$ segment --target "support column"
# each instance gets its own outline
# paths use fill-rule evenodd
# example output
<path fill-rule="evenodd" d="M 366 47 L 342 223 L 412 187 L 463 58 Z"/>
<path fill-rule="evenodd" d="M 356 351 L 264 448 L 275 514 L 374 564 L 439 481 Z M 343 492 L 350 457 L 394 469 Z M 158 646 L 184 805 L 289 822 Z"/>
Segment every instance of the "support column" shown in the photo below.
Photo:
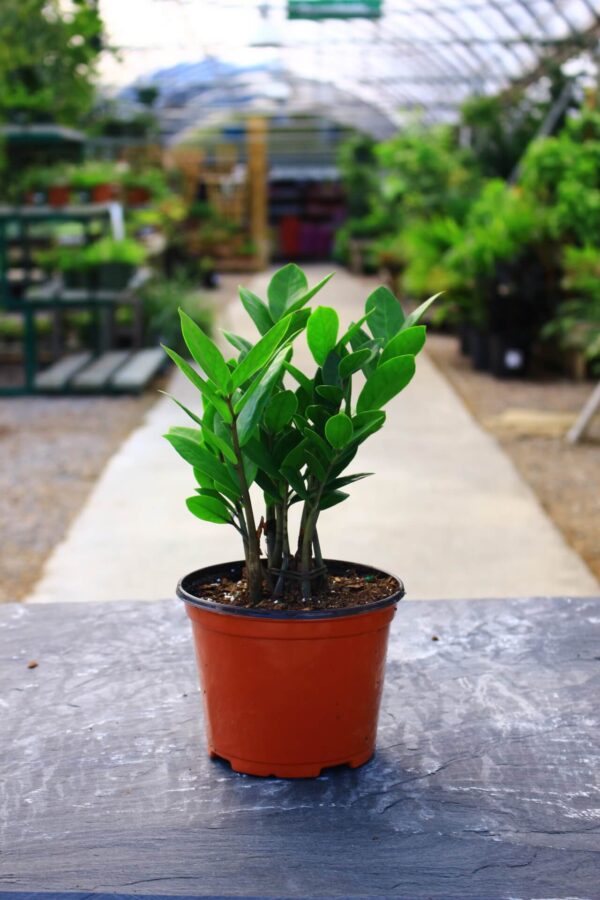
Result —
<path fill-rule="evenodd" d="M 267 120 L 263 117 L 252 117 L 247 120 L 248 174 L 250 219 L 250 236 L 257 249 L 256 257 L 260 268 L 264 268 L 268 261 L 268 171 L 267 148 Z"/>

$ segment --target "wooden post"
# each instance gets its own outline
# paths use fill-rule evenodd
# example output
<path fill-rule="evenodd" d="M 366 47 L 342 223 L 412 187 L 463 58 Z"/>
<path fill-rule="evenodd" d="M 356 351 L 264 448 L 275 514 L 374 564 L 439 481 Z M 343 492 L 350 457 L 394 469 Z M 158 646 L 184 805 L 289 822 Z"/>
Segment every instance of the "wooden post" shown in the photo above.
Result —
<path fill-rule="evenodd" d="M 258 263 L 261 269 L 268 263 L 268 227 L 267 208 L 268 196 L 267 125 L 265 118 L 259 117 L 251 117 L 247 121 L 248 172 L 250 219 L 250 236 L 257 249 L 256 255 Z"/>

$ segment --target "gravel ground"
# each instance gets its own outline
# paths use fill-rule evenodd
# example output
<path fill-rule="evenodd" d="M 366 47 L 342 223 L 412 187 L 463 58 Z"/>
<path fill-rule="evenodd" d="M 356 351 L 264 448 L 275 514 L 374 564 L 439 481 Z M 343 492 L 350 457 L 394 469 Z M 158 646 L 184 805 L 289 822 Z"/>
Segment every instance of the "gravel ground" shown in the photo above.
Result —
<path fill-rule="evenodd" d="M 534 411 L 549 414 L 577 414 L 592 390 L 593 384 L 551 379 L 534 381 L 498 380 L 486 374 L 472 371 L 469 360 L 460 355 L 455 338 L 430 334 L 427 345 L 430 356 L 453 385 L 475 418 L 496 436 L 525 480 L 531 487 L 570 545 L 582 556 L 596 576 L 600 579 L 600 414 L 595 418 L 585 440 L 574 447 L 570 446 L 559 436 L 542 436 Z M 502 425 L 502 417 L 510 409 L 532 412 L 529 433 L 525 422 L 515 434 Z M 565 417 L 556 415 L 557 421 Z"/>
<path fill-rule="evenodd" d="M 129 433 L 140 424 L 146 412 L 156 399 L 156 389 L 151 389 L 140 397 L 84 397 L 62 398 L 20 397 L 0 400 L 0 602 L 18 600 L 27 595 L 39 576 L 46 557 L 62 538 L 87 497 L 106 462 Z"/>

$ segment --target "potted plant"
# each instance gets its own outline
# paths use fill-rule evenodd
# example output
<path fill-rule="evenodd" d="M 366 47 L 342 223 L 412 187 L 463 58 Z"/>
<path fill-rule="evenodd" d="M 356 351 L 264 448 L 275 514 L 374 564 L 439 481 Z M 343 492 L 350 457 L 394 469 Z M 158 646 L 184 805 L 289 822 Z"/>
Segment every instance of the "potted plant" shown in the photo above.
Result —
<path fill-rule="evenodd" d="M 70 201 L 70 176 L 67 168 L 63 166 L 58 166 L 53 169 L 49 170 L 48 187 L 48 201 L 51 206 L 56 207 L 62 207 L 68 205 Z"/>
<path fill-rule="evenodd" d="M 145 260 L 147 253 L 145 247 L 133 239 L 129 238 L 120 240 L 110 237 L 105 237 L 91 244 L 85 251 L 85 259 L 88 266 L 94 270 L 96 284 L 100 289 L 111 290 L 121 290 L 127 287 L 135 271 Z"/>
<path fill-rule="evenodd" d="M 70 186 L 77 195 L 80 202 L 107 203 L 115 198 L 119 181 L 119 172 L 112 163 L 90 161 L 83 165 L 72 168 L 70 176 Z"/>
<path fill-rule="evenodd" d="M 245 556 L 241 562 L 218 563 L 184 576 L 177 589 L 191 619 L 205 704 L 209 754 L 227 759 L 235 770 L 253 774 L 292 777 L 317 776 L 323 767 L 346 763 L 356 768 L 373 754 L 389 626 L 404 588 L 398 579 L 368 565 L 324 558 L 316 529 L 321 513 L 346 499 L 344 488 L 367 474 L 346 472 L 360 444 L 385 424 L 383 406 L 408 385 L 415 371 L 415 357 L 425 342 L 425 328 L 416 324 L 435 298 L 431 298 L 407 317 L 389 288 L 379 287 L 367 298 L 364 316 L 340 334 L 338 314 L 329 307 L 305 308 L 331 276 L 310 289 L 303 271 L 291 264 L 274 274 L 268 288 L 268 304 L 241 287 L 240 300 L 261 334 L 256 344 L 234 334 L 224 333 L 237 354 L 229 360 L 186 314 L 180 311 L 183 338 L 202 374 L 172 349 L 165 350 L 200 393 L 202 409 L 192 410 L 177 401 L 195 427 L 173 427 L 165 437 L 192 468 L 197 486 L 186 504 L 193 515 L 217 525 L 230 525 L 239 532 Z M 317 367 L 311 377 L 292 364 L 293 343 L 304 334 Z M 294 541 L 287 513 L 300 508 L 300 525 Z M 253 485 L 263 493 L 264 511 L 259 515 L 250 492 Z"/>
<path fill-rule="evenodd" d="M 27 205 L 35 205 L 37 206 L 45 204 L 47 200 L 49 177 L 49 169 L 40 167 L 30 167 L 19 178 L 20 195 L 23 203 Z"/>
<path fill-rule="evenodd" d="M 162 170 L 155 168 L 142 171 L 129 172 L 124 175 L 123 180 L 125 191 L 125 201 L 128 206 L 136 207 L 146 205 L 150 200 L 163 198 L 168 192 L 166 177 Z"/>

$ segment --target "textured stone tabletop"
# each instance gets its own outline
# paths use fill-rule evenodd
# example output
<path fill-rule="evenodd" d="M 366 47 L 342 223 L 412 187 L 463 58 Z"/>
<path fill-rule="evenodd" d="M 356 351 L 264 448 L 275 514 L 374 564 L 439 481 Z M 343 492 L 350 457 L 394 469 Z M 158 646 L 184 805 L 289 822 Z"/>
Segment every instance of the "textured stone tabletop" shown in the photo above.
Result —
<path fill-rule="evenodd" d="M 404 898 L 408 900 L 600 899 L 599 719 L 600 709 L 600 599 L 537 599 L 402 603 L 394 622 L 376 758 L 360 770 L 332 769 L 313 781 L 280 781 L 233 774 L 225 763 L 209 760 L 204 750 L 199 697 L 189 627 L 182 607 L 176 602 L 144 603 L 5 605 L 0 607 L 0 702 L 2 729 L 0 753 L 0 898 L 37 892 L 202 897 L 335 898 Z"/>

